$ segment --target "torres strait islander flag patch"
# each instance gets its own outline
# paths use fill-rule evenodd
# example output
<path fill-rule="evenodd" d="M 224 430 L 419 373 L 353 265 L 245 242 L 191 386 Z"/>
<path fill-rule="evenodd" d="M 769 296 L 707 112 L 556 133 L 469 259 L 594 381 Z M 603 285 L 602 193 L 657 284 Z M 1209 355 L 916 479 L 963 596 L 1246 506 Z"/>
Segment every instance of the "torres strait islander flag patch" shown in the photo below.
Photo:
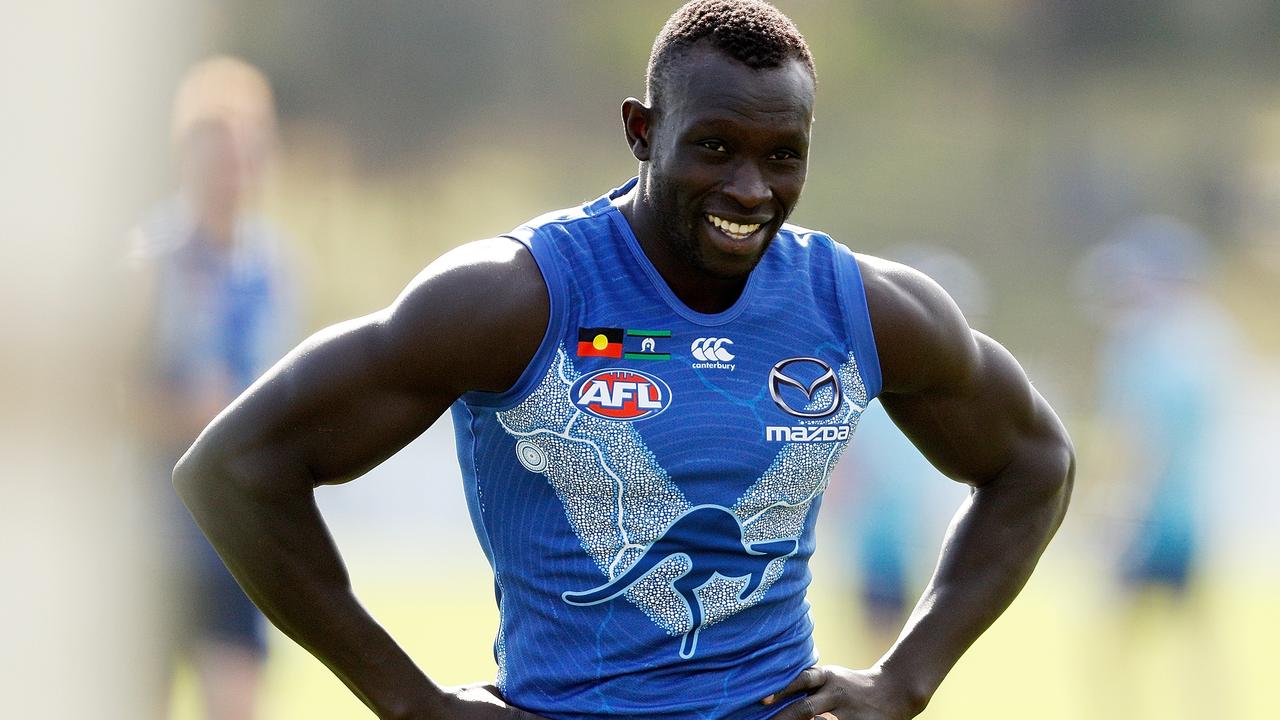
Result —
<path fill-rule="evenodd" d="M 624 359 L 637 360 L 668 360 L 672 357 L 669 352 L 664 352 L 658 343 L 663 343 L 671 338 L 671 330 L 651 330 L 629 329 L 626 332 L 626 344 L 623 355 Z"/>
<path fill-rule="evenodd" d="M 597 327 L 587 328 L 580 327 L 578 333 L 577 357 L 594 357 L 621 358 L 623 354 L 623 346 L 624 330 L 620 328 Z"/>

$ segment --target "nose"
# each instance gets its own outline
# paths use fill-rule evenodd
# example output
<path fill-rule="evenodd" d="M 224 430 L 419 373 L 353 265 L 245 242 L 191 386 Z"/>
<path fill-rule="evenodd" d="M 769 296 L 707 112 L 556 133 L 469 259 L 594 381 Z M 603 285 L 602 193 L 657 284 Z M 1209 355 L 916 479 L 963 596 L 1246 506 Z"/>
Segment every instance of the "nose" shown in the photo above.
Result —
<path fill-rule="evenodd" d="M 772 197 L 772 192 L 761 170 L 754 162 L 745 161 L 737 164 L 722 191 L 745 209 L 753 209 L 769 201 Z"/>

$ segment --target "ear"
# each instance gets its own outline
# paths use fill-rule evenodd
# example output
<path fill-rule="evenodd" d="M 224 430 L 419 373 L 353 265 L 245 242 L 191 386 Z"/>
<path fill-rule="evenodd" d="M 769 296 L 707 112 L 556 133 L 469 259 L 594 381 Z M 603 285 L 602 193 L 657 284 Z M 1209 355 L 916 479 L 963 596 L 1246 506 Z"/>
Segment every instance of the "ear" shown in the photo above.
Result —
<path fill-rule="evenodd" d="M 635 157 L 642 162 L 650 159 L 651 154 L 650 135 L 654 113 L 651 108 L 647 107 L 638 99 L 632 97 L 626 99 L 622 105 L 621 111 L 627 143 Z"/>

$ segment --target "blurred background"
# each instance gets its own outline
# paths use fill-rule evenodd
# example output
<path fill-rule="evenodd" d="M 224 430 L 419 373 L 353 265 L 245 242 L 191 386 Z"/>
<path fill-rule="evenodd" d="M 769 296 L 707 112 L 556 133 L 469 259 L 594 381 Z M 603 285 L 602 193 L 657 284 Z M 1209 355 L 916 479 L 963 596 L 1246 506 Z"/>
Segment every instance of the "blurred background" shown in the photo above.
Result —
<path fill-rule="evenodd" d="M 0 281 L 6 348 L 0 355 L 0 560 L 3 564 L 0 716 L 32 718 L 367 717 L 363 708 L 324 668 L 273 630 L 255 640 L 173 640 L 201 603 L 174 584 L 173 566 L 198 564 L 184 547 L 161 465 L 264 364 L 317 328 L 385 306 L 423 266 L 454 245 L 503 232 L 540 213 L 593 198 L 636 173 L 618 122 L 621 99 L 640 94 L 651 39 L 677 3 L 227 0 L 123 1 L 13 7 L 0 30 L 5 162 L 0 164 Z M 856 250 L 905 261 L 932 273 L 956 298 L 974 326 L 1008 346 L 1068 425 L 1079 449 L 1073 510 L 1023 595 L 957 666 L 922 718 L 1277 718 L 1270 668 L 1280 636 L 1280 486 L 1272 457 L 1280 418 L 1280 4 L 1272 0 L 811 0 L 779 3 L 811 42 L 820 92 L 808 183 L 793 222 L 822 229 Z M 469 527 L 447 419 L 361 481 L 317 493 L 364 601 L 433 677 L 450 684 L 492 678 L 496 618 L 487 566 Z M 811 596 L 823 661 L 862 667 L 880 655 L 924 581 L 962 489 L 930 472 L 873 405 L 827 495 Z"/>

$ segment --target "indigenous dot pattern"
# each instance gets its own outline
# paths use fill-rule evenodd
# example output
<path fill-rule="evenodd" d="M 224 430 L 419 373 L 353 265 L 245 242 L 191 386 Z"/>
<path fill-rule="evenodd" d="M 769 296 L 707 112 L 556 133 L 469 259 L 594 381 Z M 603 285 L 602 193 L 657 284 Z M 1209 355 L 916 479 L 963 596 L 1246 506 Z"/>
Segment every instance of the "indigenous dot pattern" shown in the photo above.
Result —
<path fill-rule="evenodd" d="M 568 391 L 577 377 L 572 361 L 561 347 L 542 382 L 526 400 L 511 410 L 498 413 L 498 419 L 506 431 L 518 439 L 516 453 L 527 469 L 545 474 L 565 507 L 566 514 L 585 551 L 611 580 L 623 572 L 691 504 L 669 478 L 630 423 L 602 419 L 580 411 L 572 402 Z"/>
<path fill-rule="evenodd" d="M 503 428 L 516 439 L 516 457 L 529 471 L 543 474 L 553 487 L 584 550 L 609 580 L 622 576 L 691 504 L 657 461 L 631 423 L 602 419 L 583 412 L 574 405 L 569 390 L 579 376 L 564 348 L 560 347 L 538 387 L 520 405 L 496 415 Z M 832 469 L 849 441 L 784 444 L 769 468 L 731 508 L 743 526 L 746 543 L 799 538 L 812 503 L 825 489 Z M 665 559 L 629 588 L 624 596 L 667 633 L 676 637 L 692 630 L 690 610 L 672 584 L 692 569 L 689 557 L 678 553 Z M 738 598 L 748 580 L 716 576 L 696 591 L 704 612 L 702 629 L 757 603 L 782 574 L 786 557 L 771 561 L 758 588 L 748 598 Z M 807 425 L 848 424 L 852 433 L 868 399 L 852 353 L 837 371 L 844 394 L 840 407 L 833 416 L 800 422 Z M 833 389 L 823 387 L 805 406 L 810 411 L 830 405 Z M 498 655 L 502 655 L 503 638 L 500 634 Z"/>
<path fill-rule="evenodd" d="M 497 671 L 495 683 L 498 688 L 505 692 L 507 685 L 507 654 L 505 624 L 506 620 L 506 614 L 502 612 L 500 607 L 499 616 L 499 626 L 494 648 L 495 657 L 497 665 Z M 504 596 L 501 580 L 496 577 L 496 581 L 500 595 Z"/>

